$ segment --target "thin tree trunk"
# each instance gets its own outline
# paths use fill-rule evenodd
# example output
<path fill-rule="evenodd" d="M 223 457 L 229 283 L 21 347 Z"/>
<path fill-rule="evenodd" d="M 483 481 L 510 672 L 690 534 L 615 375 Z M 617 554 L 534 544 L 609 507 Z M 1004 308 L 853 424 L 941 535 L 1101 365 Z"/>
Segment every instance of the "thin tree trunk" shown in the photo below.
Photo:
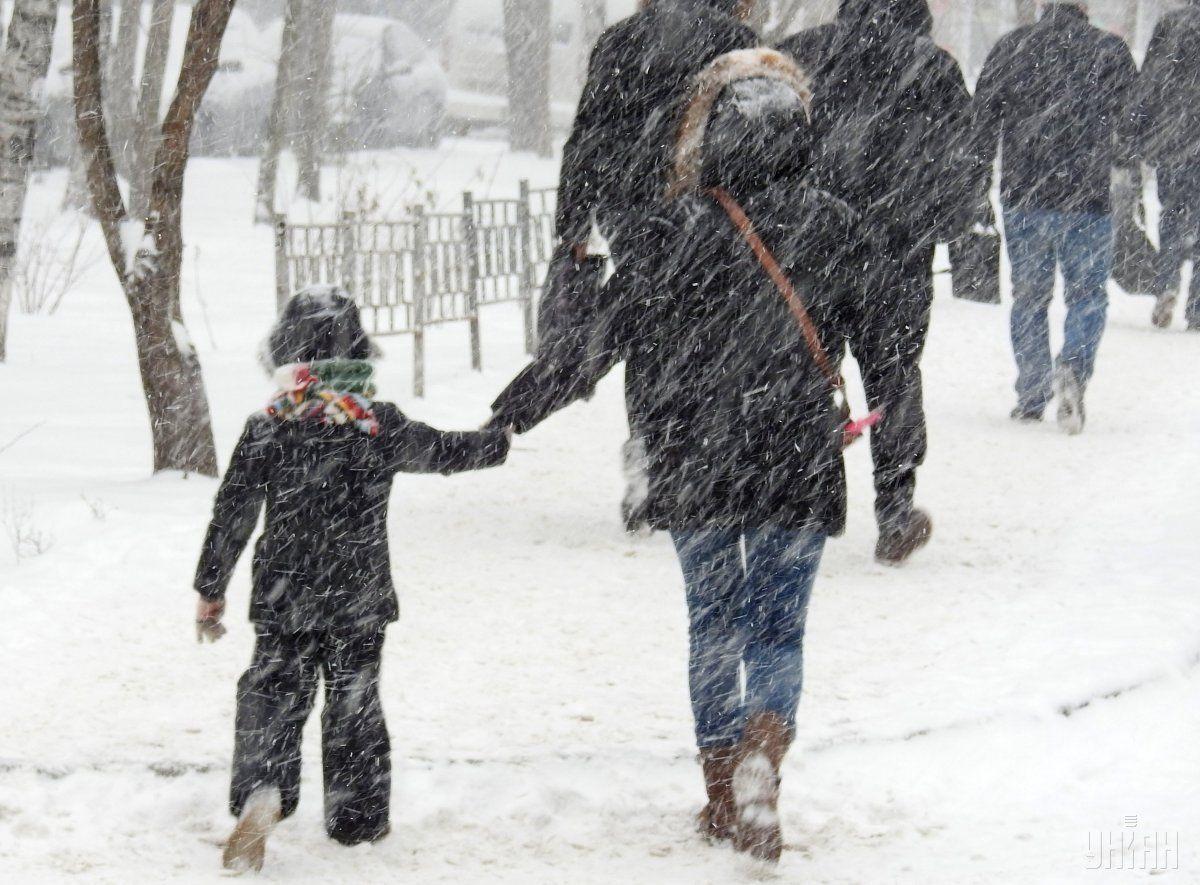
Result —
<path fill-rule="evenodd" d="M 120 172 L 128 175 L 132 166 L 131 159 L 133 140 L 134 112 L 134 77 L 138 48 L 142 0 L 123 0 L 117 21 L 115 42 L 109 57 L 105 85 L 106 108 L 114 152 L 114 159 Z"/>
<path fill-rule="evenodd" d="M 160 107 L 175 4 L 176 0 L 153 0 L 139 88 L 138 103 L 134 131 L 130 188 L 130 210 L 134 217 L 145 218 L 149 207 L 149 193 L 153 175 L 153 161 L 158 145 Z"/>
<path fill-rule="evenodd" d="M 91 210 L 87 184 L 86 162 L 83 156 L 76 127 L 72 124 L 71 135 L 73 139 L 68 167 L 68 177 L 61 205 L 61 211 L 76 211 L 90 214 Z"/>
<path fill-rule="evenodd" d="M 296 152 L 298 164 L 298 191 L 306 199 L 317 203 L 321 198 L 320 171 L 323 145 L 329 120 L 329 91 L 334 31 L 335 0 L 310 0 L 303 25 L 301 60 L 306 70 L 299 91 L 305 113 L 298 115 Z"/>
<path fill-rule="evenodd" d="M 587 51 L 582 60 L 580 82 L 585 81 L 590 52 L 595 46 L 607 26 L 607 0 L 582 0 L 582 42 Z"/>
<path fill-rule="evenodd" d="M 41 91 L 49 67 L 53 37 L 57 16 L 57 0 L 14 0 L 6 50 L 0 61 L 0 363 L 6 359 L 7 330 L 11 301 L 11 283 L 12 263 L 15 259 L 38 121 L 41 115 Z"/>
<path fill-rule="evenodd" d="M 235 0 L 197 0 L 193 8 L 178 85 L 161 130 L 161 140 L 155 160 L 149 212 L 143 225 L 128 217 L 120 191 L 106 129 L 101 84 L 99 0 L 74 0 L 74 29 L 75 113 L 88 170 L 89 190 L 112 263 L 125 294 L 133 320 L 140 373 L 151 425 L 155 471 L 173 469 L 215 476 L 217 468 L 210 416 L 199 360 L 177 312 L 182 260 L 181 208 L 191 132 L 196 112 L 215 72 L 221 42 Z"/>
<path fill-rule="evenodd" d="M 508 114 L 511 146 L 514 150 L 530 151 L 544 157 L 551 156 L 550 96 L 549 87 L 551 36 L 551 0 L 503 0 L 504 33 L 507 67 Z"/>
<path fill-rule="evenodd" d="M 295 99 L 298 62 L 297 54 L 300 48 L 300 22 L 304 14 L 304 0 L 287 0 L 276 79 L 268 120 L 264 152 L 260 162 L 255 213 L 256 223 L 272 223 L 275 210 L 279 157 L 283 149 L 291 123 L 293 109 L 297 103 Z"/>

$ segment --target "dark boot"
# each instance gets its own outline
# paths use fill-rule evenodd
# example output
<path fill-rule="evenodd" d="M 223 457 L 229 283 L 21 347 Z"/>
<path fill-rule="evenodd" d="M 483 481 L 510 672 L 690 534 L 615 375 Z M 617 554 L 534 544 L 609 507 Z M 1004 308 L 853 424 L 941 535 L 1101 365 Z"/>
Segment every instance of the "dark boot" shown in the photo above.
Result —
<path fill-rule="evenodd" d="M 738 753 L 739 761 L 733 777 L 733 787 L 737 816 L 734 849 L 773 864 L 780 859 L 783 845 L 781 826 L 778 811 L 782 761 L 793 739 L 792 731 L 781 717 L 774 713 L 761 713 L 751 718 L 746 728 Z"/>
<path fill-rule="evenodd" d="M 736 820 L 736 812 L 732 781 L 738 759 L 737 746 L 701 748 L 700 755 L 708 800 L 698 817 L 698 831 L 710 840 L 724 840 L 733 838 Z"/>
<path fill-rule="evenodd" d="M 881 529 L 875 552 L 876 561 L 887 565 L 898 566 L 908 559 L 911 555 L 928 543 L 932 533 L 932 521 L 928 514 L 921 510 L 914 508 L 903 522 L 893 527 Z"/>

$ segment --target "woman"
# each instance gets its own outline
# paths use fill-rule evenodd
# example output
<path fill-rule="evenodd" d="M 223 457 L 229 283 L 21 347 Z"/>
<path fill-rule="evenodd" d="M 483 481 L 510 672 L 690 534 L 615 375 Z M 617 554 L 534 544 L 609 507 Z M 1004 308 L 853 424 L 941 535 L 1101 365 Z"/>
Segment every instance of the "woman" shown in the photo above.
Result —
<path fill-rule="evenodd" d="M 681 563 L 689 609 L 691 698 L 709 802 L 700 816 L 701 831 L 764 860 L 777 861 L 783 845 L 776 808 L 782 760 L 792 738 L 800 692 L 805 612 L 825 540 L 844 529 L 845 483 L 841 454 L 843 418 L 830 384 L 858 309 L 847 270 L 861 258 L 849 209 L 804 184 L 809 90 L 803 73 L 784 57 L 769 50 L 746 50 L 720 57 L 698 77 L 680 127 L 673 181 L 665 204 L 639 241 L 636 256 L 616 272 L 580 332 L 524 370 L 494 404 L 494 425 L 525 432 L 557 409 L 589 393 L 597 379 L 625 359 L 628 409 L 633 432 L 644 441 L 648 488 L 645 512 L 652 527 L 670 532 Z M 733 218 L 743 210 L 805 304 L 819 343 L 806 342 L 801 325 Z"/>

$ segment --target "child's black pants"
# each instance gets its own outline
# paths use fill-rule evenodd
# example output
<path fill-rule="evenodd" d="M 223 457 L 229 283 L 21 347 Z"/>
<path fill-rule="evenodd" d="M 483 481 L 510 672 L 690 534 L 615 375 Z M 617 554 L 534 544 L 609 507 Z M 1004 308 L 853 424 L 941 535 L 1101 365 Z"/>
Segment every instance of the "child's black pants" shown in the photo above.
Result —
<path fill-rule="evenodd" d="M 331 837 L 348 845 L 380 837 L 387 827 L 390 795 L 390 744 L 378 691 L 384 630 L 380 628 L 359 632 L 346 631 L 282 633 L 260 624 L 251 665 L 239 681 L 230 808 L 238 816 L 248 798 L 257 788 L 275 786 L 280 790 L 284 817 L 293 813 L 299 801 L 302 731 L 315 699 L 319 672 L 324 681 L 325 704 L 322 714 L 322 744 L 326 829 Z"/>

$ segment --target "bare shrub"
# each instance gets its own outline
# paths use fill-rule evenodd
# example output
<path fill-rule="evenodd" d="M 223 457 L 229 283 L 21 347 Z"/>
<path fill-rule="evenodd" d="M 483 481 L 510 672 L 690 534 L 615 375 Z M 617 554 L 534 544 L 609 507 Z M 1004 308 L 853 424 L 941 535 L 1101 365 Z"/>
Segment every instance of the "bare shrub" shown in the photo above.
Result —
<path fill-rule="evenodd" d="M 16 258 L 12 266 L 10 282 L 18 309 L 25 315 L 55 313 L 67 295 L 74 290 L 84 275 L 98 261 L 99 253 L 85 246 L 88 220 L 73 214 L 70 224 L 50 217 L 33 224 L 27 223 L 27 230 L 21 240 Z"/>
<path fill-rule="evenodd" d="M 0 500 L 0 524 L 4 529 L 15 557 L 18 561 L 39 556 L 47 552 L 53 545 L 53 536 L 36 524 L 33 503 L 26 499 L 20 499 L 10 493 Z"/>

